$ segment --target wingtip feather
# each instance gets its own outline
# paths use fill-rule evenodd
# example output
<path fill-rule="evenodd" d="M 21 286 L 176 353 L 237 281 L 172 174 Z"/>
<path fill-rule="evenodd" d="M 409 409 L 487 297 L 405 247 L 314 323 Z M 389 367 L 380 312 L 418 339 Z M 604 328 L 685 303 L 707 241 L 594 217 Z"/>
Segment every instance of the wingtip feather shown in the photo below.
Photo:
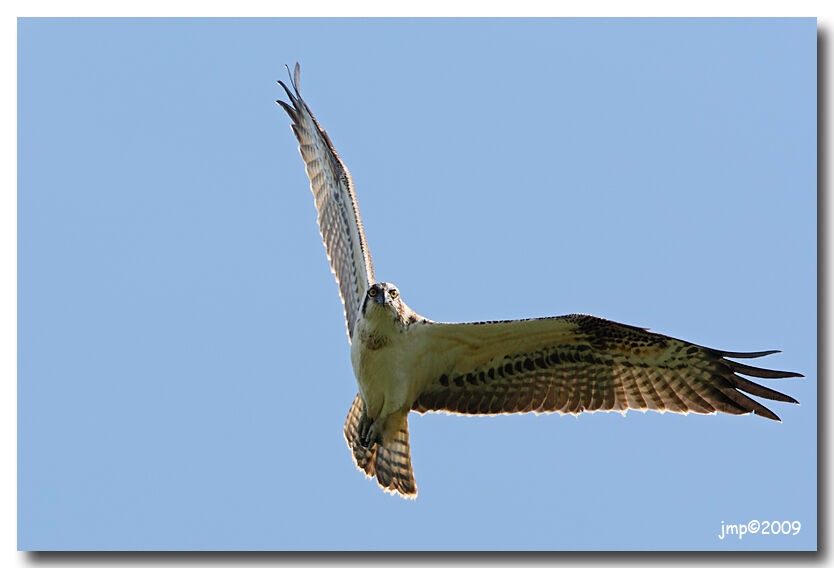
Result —
<path fill-rule="evenodd" d="M 299 122 L 298 116 L 294 108 L 289 105 L 281 100 L 275 100 L 276 103 L 283 108 L 283 109 L 290 117 L 294 122 Z"/>
<path fill-rule="evenodd" d="M 279 80 L 276 82 L 283 88 L 291 102 L 295 105 L 297 105 L 298 104 L 296 96 L 291 91 L 283 81 Z"/>
<path fill-rule="evenodd" d="M 735 373 L 759 378 L 770 379 L 793 378 L 802 378 L 801 374 L 794 372 L 773 370 L 750 366 L 732 361 L 725 361 Z"/>
<path fill-rule="evenodd" d="M 767 351 L 751 352 L 734 352 L 722 351 L 720 352 L 723 357 L 738 358 L 756 358 L 783 352 L 780 350 L 765 350 Z"/>
<path fill-rule="evenodd" d="M 752 412 L 755 414 L 775 421 L 781 423 L 782 421 L 780 417 L 768 409 L 764 409 L 768 412 L 763 412 L 757 409 Z"/>
<path fill-rule="evenodd" d="M 300 88 L 300 66 L 299 61 L 295 63 L 292 79 L 293 77 L 293 86 L 297 93 Z"/>

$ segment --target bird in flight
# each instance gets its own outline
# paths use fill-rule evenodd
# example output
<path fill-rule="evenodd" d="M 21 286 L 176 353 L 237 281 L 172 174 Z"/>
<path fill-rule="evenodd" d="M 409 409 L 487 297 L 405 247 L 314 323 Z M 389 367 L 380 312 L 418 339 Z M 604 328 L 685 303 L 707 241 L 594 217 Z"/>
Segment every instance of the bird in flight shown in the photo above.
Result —
<path fill-rule="evenodd" d="M 376 280 L 351 176 L 322 128 L 299 93 L 300 68 L 297 62 L 290 80 L 291 88 L 279 80 L 290 102 L 275 101 L 289 114 L 314 197 L 320 231 L 344 306 L 351 359 L 359 390 L 348 412 L 343 433 L 357 467 L 376 480 L 384 490 L 412 499 L 418 493 L 412 470 L 407 419 L 409 412 L 440 412 L 469 415 L 536 413 L 578 414 L 582 412 L 644 410 L 707 414 L 755 414 L 778 421 L 777 414 L 747 395 L 796 404 L 796 399 L 743 377 L 766 379 L 801 377 L 798 373 L 769 370 L 730 360 L 762 357 L 778 351 L 732 352 L 713 349 L 594 316 L 578 314 L 520 320 L 446 323 L 430 320 L 407 307 L 396 285 Z"/>

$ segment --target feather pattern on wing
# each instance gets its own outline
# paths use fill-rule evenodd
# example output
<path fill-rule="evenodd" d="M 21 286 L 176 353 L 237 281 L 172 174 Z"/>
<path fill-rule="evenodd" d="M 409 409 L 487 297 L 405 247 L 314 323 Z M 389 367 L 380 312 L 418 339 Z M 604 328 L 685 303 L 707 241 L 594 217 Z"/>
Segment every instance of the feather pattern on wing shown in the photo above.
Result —
<path fill-rule="evenodd" d="M 554 412 L 575 414 L 591 411 L 624 411 L 631 409 L 680 412 L 745 414 L 751 412 L 775 420 L 777 415 L 744 393 L 772 400 L 796 403 L 791 397 L 741 377 L 775 378 L 802 377 L 797 373 L 766 370 L 726 359 L 759 357 L 776 352 L 737 353 L 714 350 L 638 328 L 587 315 L 569 315 L 560 317 L 512 321 L 457 324 L 432 323 L 427 326 L 427 348 L 434 353 L 445 353 L 437 374 L 422 390 L 412 407 L 416 412 L 442 411 L 462 414 L 539 413 Z"/>
<path fill-rule="evenodd" d="M 375 282 L 372 262 L 365 236 L 351 176 L 336 152 L 327 134 L 320 126 L 299 94 L 300 66 L 296 64 L 291 82 L 292 91 L 283 82 L 277 81 L 285 90 L 291 105 L 283 101 L 276 101 L 289 115 L 293 122 L 292 129 L 299 142 L 299 150 L 305 163 L 318 214 L 318 222 L 332 270 L 337 281 L 344 308 L 349 338 L 352 338 L 354 325 L 361 307 L 362 300 L 370 284 Z"/>

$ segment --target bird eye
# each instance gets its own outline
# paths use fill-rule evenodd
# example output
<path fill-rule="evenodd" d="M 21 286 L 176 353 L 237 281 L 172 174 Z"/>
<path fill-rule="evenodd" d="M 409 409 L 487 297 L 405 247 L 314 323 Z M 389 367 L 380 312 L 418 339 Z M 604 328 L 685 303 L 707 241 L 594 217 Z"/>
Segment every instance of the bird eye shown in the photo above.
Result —
<path fill-rule="evenodd" d="M 390 292 L 390 296 L 392 299 L 397 298 L 398 294 L 398 291 L 396 290 L 391 290 Z"/>
<path fill-rule="evenodd" d="M 371 288 L 368 293 L 369 296 L 371 297 L 375 297 L 377 294 L 377 289 L 375 288 Z"/>

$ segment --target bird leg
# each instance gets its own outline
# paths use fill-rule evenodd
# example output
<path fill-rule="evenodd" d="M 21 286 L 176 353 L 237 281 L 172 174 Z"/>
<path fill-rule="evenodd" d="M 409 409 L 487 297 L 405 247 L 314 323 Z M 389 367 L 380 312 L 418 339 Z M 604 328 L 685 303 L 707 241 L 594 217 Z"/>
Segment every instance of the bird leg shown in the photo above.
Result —
<path fill-rule="evenodd" d="M 372 434 L 374 421 L 371 417 L 369 417 L 363 408 L 357 427 L 357 432 L 358 434 L 357 439 L 360 445 L 365 448 L 370 448 L 376 440 Z"/>

